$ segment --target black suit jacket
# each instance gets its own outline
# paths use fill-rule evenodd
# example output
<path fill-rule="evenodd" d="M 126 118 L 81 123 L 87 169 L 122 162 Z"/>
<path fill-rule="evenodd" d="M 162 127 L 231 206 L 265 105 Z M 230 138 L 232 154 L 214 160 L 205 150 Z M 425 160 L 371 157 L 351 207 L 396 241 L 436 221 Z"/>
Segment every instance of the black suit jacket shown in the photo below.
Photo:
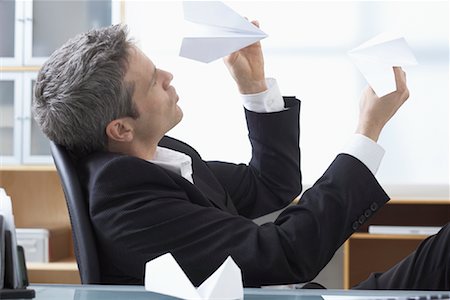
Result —
<path fill-rule="evenodd" d="M 299 137 L 299 101 L 293 98 L 285 98 L 287 110 L 280 112 L 263 114 L 246 111 L 246 115 L 252 149 L 252 158 L 249 165 L 203 161 L 197 152 L 188 145 L 166 136 L 159 145 L 185 153 L 192 158 L 194 184 L 174 173 L 149 162 L 133 157 L 111 153 L 96 153 L 88 157 L 80 164 L 86 183 L 90 212 L 98 243 L 102 279 L 104 283 L 142 284 L 145 262 L 170 251 L 195 285 L 200 285 L 230 254 L 241 269 L 245 286 L 255 286 L 309 281 L 325 266 L 337 249 L 361 223 L 388 199 L 369 170 L 358 160 L 348 155 L 339 155 L 319 181 L 303 195 L 299 205 L 288 207 L 274 222 L 258 226 L 252 219 L 286 206 L 301 192 Z"/>

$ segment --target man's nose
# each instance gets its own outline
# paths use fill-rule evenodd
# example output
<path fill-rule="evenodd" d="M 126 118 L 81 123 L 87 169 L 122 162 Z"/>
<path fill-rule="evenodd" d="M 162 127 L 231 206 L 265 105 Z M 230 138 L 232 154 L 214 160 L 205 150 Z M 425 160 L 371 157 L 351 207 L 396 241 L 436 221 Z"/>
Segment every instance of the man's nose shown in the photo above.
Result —
<path fill-rule="evenodd" d="M 165 79 L 164 81 L 165 85 L 164 83 L 164 88 L 166 89 L 168 88 L 170 84 L 173 79 L 173 74 L 169 72 L 165 71 L 164 72 L 163 70 Z"/>

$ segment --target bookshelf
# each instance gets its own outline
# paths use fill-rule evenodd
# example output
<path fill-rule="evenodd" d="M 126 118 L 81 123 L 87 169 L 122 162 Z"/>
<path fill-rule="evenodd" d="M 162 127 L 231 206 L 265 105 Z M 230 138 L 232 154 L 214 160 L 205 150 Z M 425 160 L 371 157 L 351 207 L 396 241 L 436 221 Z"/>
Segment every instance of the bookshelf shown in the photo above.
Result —
<path fill-rule="evenodd" d="M 450 200 L 431 200 L 414 200 L 391 200 L 371 219 L 346 241 L 344 245 L 343 272 L 343 276 L 344 288 L 348 289 L 367 278 L 372 272 L 382 272 L 387 270 L 415 250 L 420 243 L 428 236 L 426 235 L 374 234 L 368 234 L 368 226 L 373 225 L 406 226 L 442 226 L 450 221 Z"/>
<path fill-rule="evenodd" d="M 4 188 L 12 200 L 16 227 L 19 228 L 67 228 L 67 257 L 64 257 L 59 260 L 46 263 L 27 263 L 28 276 L 31 283 L 80 283 L 79 273 L 74 255 L 72 239 L 70 229 L 70 221 L 63 192 L 57 172 L 53 165 L 39 166 L 0 166 L 0 186 Z"/>
<path fill-rule="evenodd" d="M 111 24 L 122 23 L 125 18 L 125 1 L 111 1 L 109 14 L 98 10 L 109 6 L 106 0 L 102 5 L 107 5 L 102 8 L 98 5 L 90 6 L 82 3 L 58 1 L 53 2 L 45 1 L 15 1 L 8 3 L 1 9 L 7 9 L 7 13 L 16 17 L 8 19 L 8 26 L 0 27 L 1 37 L 14 37 L 10 45 L 14 45 L 13 56 L 1 57 L 0 75 L 4 77 L 8 74 L 13 74 L 20 91 L 24 88 L 23 80 L 19 78 L 25 73 L 36 74 L 42 64 L 55 48 L 77 33 L 87 31 L 95 21 L 97 27 Z M 14 147 L 14 153 L 6 155 L 0 151 L 0 187 L 4 188 L 12 200 L 16 227 L 21 228 L 37 227 L 42 228 L 67 228 L 67 239 L 68 255 L 60 260 L 47 263 L 27 263 L 28 275 L 31 283 L 80 283 L 79 273 L 73 251 L 73 244 L 70 229 L 70 221 L 60 181 L 54 165 L 33 165 L 45 163 L 51 160 L 50 152 L 46 153 L 44 162 L 35 160 L 31 161 L 22 160 L 26 153 L 22 144 L 25 138 L 19 137 L 20 142 L 18 146 Z M 40 42 L 40 47 L 45 46 L 46 52 L 33 57 L 33 44 L 36 40 Z M 48 31 L 41 28 L 53 28 L 62 22 L 65 24 L 65 30 Z M 22 96 L 15 95 L 13 103 L 25 101 Z M 2 141 L 5 144 L 15 142 L 4 137 Z M 39 31 L 47 33 L 38 37 L 33 36 Z M 71 16 L 60 12 L 72 11 Z M 48 13 L 49 9 L 54 12 L 50 17 Z M 58 45 L 52 45 L 56 40 Z M 80 13 L 85 9 L 86 13 Z M 16 131 L 20 133 L 21 129 Z"/>

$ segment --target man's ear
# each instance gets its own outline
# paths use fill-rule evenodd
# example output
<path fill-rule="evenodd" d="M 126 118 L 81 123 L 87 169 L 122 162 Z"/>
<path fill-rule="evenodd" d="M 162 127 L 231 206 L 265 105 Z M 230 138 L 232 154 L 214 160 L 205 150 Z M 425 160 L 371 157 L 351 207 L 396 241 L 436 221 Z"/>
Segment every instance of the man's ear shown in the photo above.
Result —
<path fill-rule="evenodd" d="M 106 129 L 106 133 L 109 139 L 119 142 L 130 142 L 133 140 L 134 134 L 133 128 L 126 118 L 122 118 L 120 119 L 116 119 L 112 121 L 107 125 Z"/>

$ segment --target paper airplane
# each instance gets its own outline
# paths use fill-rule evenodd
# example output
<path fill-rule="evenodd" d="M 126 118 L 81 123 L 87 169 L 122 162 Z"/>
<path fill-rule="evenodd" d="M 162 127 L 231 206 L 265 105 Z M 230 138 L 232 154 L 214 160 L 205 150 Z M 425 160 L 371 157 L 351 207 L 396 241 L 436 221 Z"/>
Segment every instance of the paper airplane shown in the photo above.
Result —
<path fill-rule="evenodd" d="M 397 66 L 403 67 L 417 64 L 417 61 L 412 51 L 404 38 L 398 34 L 386 33 L 382 33 L 348 52 L 349 56 L 378 96 L 381 97 L 396 90 L 395 78 L 392 67 Z"/>
<path fill-rule="evenodd" d="M 224 262 L 216 271 L 196 289 L 171 254 L 167 253 L 146 263 L 145 274 L 145 289 L 154 292 L 184 299 L 200 300 L 215 299 L 230 300 L 239 299 L 243 299 L 243 288 L 241 271 L 230 256 Z"/>
<path fill-rule="evenodd" d="M 185 20 L 191 22 L 190 27 L 190 31 L 187 36 L 183 38 L 180 52 L 180 56 L 203 62 L 208 63 L 245 47 L 268 36 L 254 25 L 221 2 L 215 1 L 184 1 L 183 6 L 184 16 Z"/>

